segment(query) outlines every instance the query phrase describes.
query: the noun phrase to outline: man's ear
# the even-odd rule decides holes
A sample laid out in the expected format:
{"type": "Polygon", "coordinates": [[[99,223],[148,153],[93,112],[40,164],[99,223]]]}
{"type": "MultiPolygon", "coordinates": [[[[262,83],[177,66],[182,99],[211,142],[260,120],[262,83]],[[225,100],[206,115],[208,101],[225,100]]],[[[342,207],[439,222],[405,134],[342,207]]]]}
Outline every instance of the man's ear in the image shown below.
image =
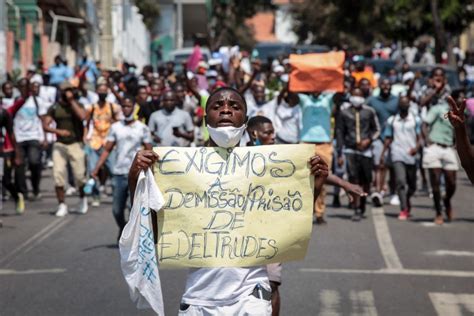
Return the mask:
{"type": "Polygon", "coordinates": [[[252,141],[255,141],[253,140],[257,139],[257,134],[256,130],[252,130],[247,128],[247,133],[252,141]]]}

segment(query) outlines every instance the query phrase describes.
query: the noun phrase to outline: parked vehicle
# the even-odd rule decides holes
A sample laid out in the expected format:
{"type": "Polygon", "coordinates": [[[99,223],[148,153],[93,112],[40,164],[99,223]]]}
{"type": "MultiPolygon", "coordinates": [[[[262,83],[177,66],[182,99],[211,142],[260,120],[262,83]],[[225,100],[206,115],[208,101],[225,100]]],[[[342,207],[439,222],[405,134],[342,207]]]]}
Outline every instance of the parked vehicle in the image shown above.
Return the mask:
{"type": "Polygon", "coordinates": [[[255,49],[256,49],[258,53],[258,57],[263,63],[267,63],[273,59],[278,57],[282,55],[287,55],[291,53],[291,46],[290,44],[282,43],[270,43],[262,42],[255,45],[255,49]]]}
{"type": "MultiPolygon", "coordinates": [[[[182,70],[182,64],[183,62],[188,60],[194,49],[193,47],[186,47],[188,48],[177,49],[170,52],[168,56],[168,60],[166,61],[173,61],[175,64],[175,68],[178,72],[182,70]]],[[[203,58],[206,62],[210,59],[211,59],[211,54],[210,49],[201,47],[201,51],[203,58]]]]}
{"type": "Polygon", "coordinates": [[[292,53],[299,54],[318,53],[323,53],[328,52],[330,51],[330,47],[325,45],[296,45],[292,47],[292,53]]]}
{"type": "Polygon", "coordinates": [[[397,64],[395,60],[385,59],[374,59],[370,58],[365,60],[366,64],[371,66],[374,72],[375,73],[379,73],[382,77],[388,75],[389,70],[394,69],[396,68],[397,64]]]}
{"type": "Polygon", "coordinates": [[[460,82],[458,73],[457,68],[446,65],[440,64],[430,65],[418,64],[414,64],[410,66],[410,70],[414,72],[415,74],[419,73],[421,75],[420,84],[423,85],[427,84],[432,70],[437,67],[441,67],[445,70],[446,76],[448,83],[452,90],[456,90],[462,88],[461,82],[460,82]]]}

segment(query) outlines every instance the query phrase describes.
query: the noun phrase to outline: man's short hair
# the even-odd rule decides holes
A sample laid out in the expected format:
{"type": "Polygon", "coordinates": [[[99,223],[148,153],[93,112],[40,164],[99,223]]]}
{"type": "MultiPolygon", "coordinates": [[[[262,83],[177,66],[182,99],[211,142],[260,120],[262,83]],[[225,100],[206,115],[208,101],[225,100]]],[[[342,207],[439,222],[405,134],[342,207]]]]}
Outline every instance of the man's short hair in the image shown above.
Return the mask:
{"type": "Polygon", "coordinates": [[[264,116],[255,116],[250,119],[247,124],[247,129],[251,130],[255,130],[256,129],[262,125],[267,123],[272,124],[272,121],[268,118],[264,116]]]}
{"type": "Polygon", "coordinates": [[[430,76],[432,79],[437,71],[441,71],[443,76],[445,76],[445,71],[442,67],[436,66],[438,67],[433,68],[431,72],[430,76]]]}
{"type": "Polygon", "coordinates": [[[209,107],[208,106],[210,101],[216,94],[226,90],[229,91],[236,92],[234,93],[238,94],[242,101],[245,107],[245,112],[247,112],[247,104],[245,99],[241,93],[238,90],[231,87],[222,87],[213,91],[208,98],[206,102],[206,115],[209,107]]]}

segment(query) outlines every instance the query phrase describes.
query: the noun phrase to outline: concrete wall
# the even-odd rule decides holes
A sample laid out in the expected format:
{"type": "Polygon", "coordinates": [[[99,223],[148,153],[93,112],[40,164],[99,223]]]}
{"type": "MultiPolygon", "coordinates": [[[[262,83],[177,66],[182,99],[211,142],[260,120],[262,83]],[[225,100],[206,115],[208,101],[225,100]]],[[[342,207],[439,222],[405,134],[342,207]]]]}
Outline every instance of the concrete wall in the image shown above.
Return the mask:
{"type": "Polygon", "coordinates": [[[136,64],[139,69],[145,65],[150,63],[150,36],[141,16],[138,12],[138,8],[134,6],[130,6],[130,10],[124,11],[122,5],[114,5],[112,13],[112,32],[114,40],[113,47],[113,53],[114,63],[118,66],[125,61],[132,62],[136,64]]]}

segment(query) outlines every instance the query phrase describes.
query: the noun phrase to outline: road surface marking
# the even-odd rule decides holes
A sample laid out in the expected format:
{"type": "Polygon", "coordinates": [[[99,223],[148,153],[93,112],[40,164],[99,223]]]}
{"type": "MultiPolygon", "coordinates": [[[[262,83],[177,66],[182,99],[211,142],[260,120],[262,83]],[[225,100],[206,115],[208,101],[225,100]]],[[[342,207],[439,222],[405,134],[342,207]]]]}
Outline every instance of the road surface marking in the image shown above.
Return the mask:
{"type": "Polygon", "coordinates": [[[466,271],[444,270],[429,270],[407,269],[387,269],[375,270],[353,269],[326,269],[306,268],[302,268],[298,271],[305,272],[327,273],[346,274],[367,274],[390,275],[405,275],[422,276],[455,277],[474,277],[474,271],[466,271]]]}
{"type": "Polygon", "coordinates": [[[322,290],[319,296],[321,309],[319,315],[324,316],[336,316],[341,314],[337,311],[340,305],[340,295],[338,291],[330,290],[322,290]]]}
{"type": "Polygon", "coordinates": [[[421,226],[430,227],[437,227],[440,225],[438,225],[433,222],[423,222],[422,221],[421,226]]]}
{"type": "Polygon", "coordinates": [[[33,274],[58,273],[62,273],[66,272],[66,269],[34,269],[19,271],[21,270],[4,269],[0,269],[0,276],[3,275],[29,275],[33,274]]]}
{"type": "Polygon", "coordinates": [[[442,250],[435,250],[437,251],[433,251],[425,252],[426,255],[437,256],[457,256],[474,257],[474,252],[468,251],[462,251],[442,250]]]}
{"type": "Polygon", "coordinates": [[[70,217],[69,220],[66,220],[61,222],[52,228],[47,232],[37,239],[34,243],[30,244],[28,248],[27,248],[21,253],[25,254],[38,245],[57,231],[63,226],[67,224],[70,220],[70,217]]]}
{"type": "Polygon", "coordinates": [[[474,314],[474,294],[463,294],[441,293],[429,293],[430,298],[438,315],[442,316],[446,315],[453,316],[461,316],[467,314],[462,312],[463,310],[467,311],[471,314],[474,314]]]}
{"type": "Polygon", "coordinates": [[[374,223],[376,235],[380,250],[384,259],[387,269],[397,269],[395,270],[403,269],[403,267],[400,260],[392,240],[388,226],[383,208],[373,207],[372,210],[373,221],[374,223]]]}
{"type": "Polygon", "coordinates": [[[8,266],[11,261],[17,256],[23,253],[30,251],[34,247],[38,245],[58,229],[55,227],[61,227],[70,221],[71,221],[71,217],[65,219],[61,218],[57,218],[45,227],[16,248],[11,252],[5,256],[0,260],[0,265],[8,266]]]}
{"type": "Polygon", "coordinates": [[[374,297],[372,291],[357,291],[351,290],[349,294],[352,306],[352,310],[351,315],[356,316],[377,316],[377,310],[376,310],[374,297]]]}

